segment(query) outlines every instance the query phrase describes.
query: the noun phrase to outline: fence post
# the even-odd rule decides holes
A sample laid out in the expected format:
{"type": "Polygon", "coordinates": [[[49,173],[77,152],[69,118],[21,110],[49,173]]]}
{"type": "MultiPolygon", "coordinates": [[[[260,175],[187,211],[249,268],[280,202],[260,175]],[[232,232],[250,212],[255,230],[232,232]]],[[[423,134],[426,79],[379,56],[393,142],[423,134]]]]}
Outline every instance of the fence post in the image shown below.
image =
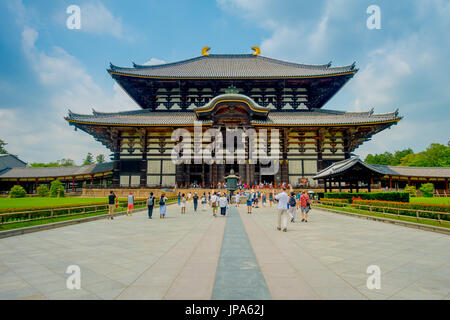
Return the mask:
{"type": "Polygon", "coordinates": [[[51,209],[51,213],[50,218],[52,221],[54,213],[54,209],[51,209]]]}
{"type": "Polygon", "coordinates": [[[419,221],[419,210],[416,211],[416,217],[418,223],[419,221]]]}
{"type": "Polygon", "coordinates": [[[438,213],[438,218],[439,224],[441,224],[440,213],[438,213]]]}

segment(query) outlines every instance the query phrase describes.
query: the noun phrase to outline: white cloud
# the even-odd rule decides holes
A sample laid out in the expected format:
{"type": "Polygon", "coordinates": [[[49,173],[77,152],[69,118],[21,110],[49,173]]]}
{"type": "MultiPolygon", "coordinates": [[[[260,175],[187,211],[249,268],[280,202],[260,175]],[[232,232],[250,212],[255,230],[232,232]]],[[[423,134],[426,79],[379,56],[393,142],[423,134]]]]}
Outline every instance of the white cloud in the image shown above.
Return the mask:
{"type": "Polygon", "coordinates": [[[115,16],[99,1],[96,2],[91,2],[80,5],[81,13],[81,31],[82,31],[94,34],[108,34],[118,38],[124,38],[123,26],[121,18],[115,16]]]}
{"type": "Polygon", "coordinates": [[[151,58],[151,59],[143,64],[144,65],[155,65],[164,64],[167,63],[163,60],[162,60],[155,58],[151,58]]]}

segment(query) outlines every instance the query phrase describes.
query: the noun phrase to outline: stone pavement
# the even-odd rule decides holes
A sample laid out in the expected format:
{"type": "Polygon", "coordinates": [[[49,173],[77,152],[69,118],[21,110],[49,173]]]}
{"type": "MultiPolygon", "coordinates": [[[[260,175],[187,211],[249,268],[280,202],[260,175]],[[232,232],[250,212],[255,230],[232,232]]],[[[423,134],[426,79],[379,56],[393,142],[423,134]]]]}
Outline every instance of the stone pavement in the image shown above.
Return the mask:
{"type": "Polygon", "coordinates": [[[159,219],[157,208],[152,220],[148,219],[145,212],[137,212],[132,217],[121,216],[112,220],[101,220],[7,238],[0,240],[0,299],[309,299],[450,299],[450,237],[447,235],[355,218],[314,209],[308,223],[290,223],[286,233],[275,230],[276,213],[274,208],[257,208],[248,216],[245,207],[231,209],[227,217],[212,217],[209,208],[194,215],[190,205],[183,216],[177,205],[170,205],[165,219],[159,219]],[[81,269],[81,290],[66,289],[66,270],[69,265],[78,265],[81,269]],[[378,265],[381,270],[381,289],[368,290],[366,284],[368,275],[365,271],[369,265],[378,265]]]}

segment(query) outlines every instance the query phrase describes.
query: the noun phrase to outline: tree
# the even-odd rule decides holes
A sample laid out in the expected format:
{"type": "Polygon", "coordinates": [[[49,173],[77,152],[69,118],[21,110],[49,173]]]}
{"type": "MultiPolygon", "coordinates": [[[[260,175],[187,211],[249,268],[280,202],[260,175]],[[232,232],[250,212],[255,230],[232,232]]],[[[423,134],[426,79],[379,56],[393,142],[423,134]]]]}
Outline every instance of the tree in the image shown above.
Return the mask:
{"type": "Polygon", "coordinates": [[[431,183],[425,183],[424,185],[423,183],[419,189],[421,192],[423,197],[433,197],[434,189],[434,185],[431,183]]]}
{"type": "Polygon", "coordinates": [[[93,155],[89,152],[86,157],[84,161],[83,160],[83,165],[89,165],[93,164],[93,155]]]}
{"type": "Polygon", "coordinates": [[[12,198],[21,198],[26,197],[26,193],[25,189],[21,186],[20,185],[16,185],[12,187],[9,193],[11,199],[12,198]]]}
{"type": "Polygon", "coordinates": [[[98,164],[105,163],[105,158],[103,154],[99,154],[96,158],[96,161],[98,164]]]}
{"type": "Polygon", "coordinates": [[[49,191],[50,193],[48,186],[46,185],[39,185],[37,189],[37,194],[42,197],[48,197],[49,195],[49,191]]]}
{"type": "Polygon", "coordinates": [[[0,140],[0,154],[8,154],[8,153],[5,148],[5,146],[8,144],[1,139],[0,140]]]}
{"type": "Polygon", "coordinates": [[[75,162],[72,159],[64,158],[58,161],[58,162],[60,166],[64,167],[71,166],[75,166],[75,162]]]}
{"type": "Polygon", "coordinates": [[[64,187],[60,180],[55,180],[51,182],[50,191],[50,197],[64,197],[64,187]]]}

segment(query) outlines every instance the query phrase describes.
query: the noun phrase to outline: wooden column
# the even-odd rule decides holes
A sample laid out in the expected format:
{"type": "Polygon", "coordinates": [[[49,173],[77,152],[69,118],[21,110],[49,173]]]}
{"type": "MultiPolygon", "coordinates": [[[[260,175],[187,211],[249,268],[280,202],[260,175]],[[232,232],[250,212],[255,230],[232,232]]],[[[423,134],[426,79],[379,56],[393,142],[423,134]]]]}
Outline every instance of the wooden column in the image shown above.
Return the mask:
{"type": "Polygon", "coordinates": [[[389,189],[392,189],[392,176],[389,176],[389,189]]]}
{"type": "Polygon", "coordinates": [[[371,192],[371,180],[369,177],[368,182],[368,192],[371,192]]]}
{"type": "Polygon", "coordinates": [[[72,177],[72,192],[75,192],[75,181],[76,181],[75,177],[72,177]]]}
{"type": "Polygon", "coordinates": [[[113,167],[112,182],[113,186],[119,186],[120,184],[120,133],[111,132],[111,137],[113,144],[113,167]]]}
{"type": "Polygon", "coordinates": [[[447,195],[448,193],[448,178],[446,178],[445,181],[445,191],[447,195]]]}
{"type": "Polygon", "coordinates": [[[141,162],[140,181],[140,187],[144,188],[147,184],[147,171],[148,167],[147,156],[147,147],[148,143],[147,132],[145,129],[141,129],[140,134],[140,139],[142,158],[141,162]]]}
{"type": "Polygon", "coordinates": [[[341,177],[340,177],[338,182],[339,192],[342,192],[341,177]]]}
{"type": "Polygon", "coordinates": [[[37,178],[36,177],[35,184],[35,193],[37,193],[38,183],[39,179],[37,178]]]}

